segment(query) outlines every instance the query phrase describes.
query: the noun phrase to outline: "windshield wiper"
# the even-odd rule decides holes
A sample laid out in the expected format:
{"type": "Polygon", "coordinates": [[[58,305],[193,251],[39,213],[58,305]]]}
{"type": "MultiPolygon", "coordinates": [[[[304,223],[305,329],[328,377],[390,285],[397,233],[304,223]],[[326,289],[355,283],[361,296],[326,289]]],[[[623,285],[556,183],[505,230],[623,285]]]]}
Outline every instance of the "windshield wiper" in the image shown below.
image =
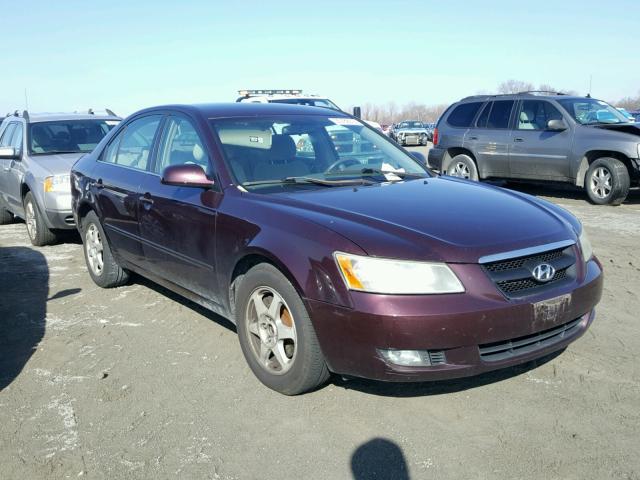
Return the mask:
{"type": "Polygon", "coordinates": [[[329,187],[334,186],[373,184],[374,182],[362,179],[330,180],[326,180],[310,177],[299,176],[297,177],[288,177],[281,179],[266,180],[243,182],[242,186],[268,185],[269,184],[312,184],[325,186],[329,187]]]}
{"type": "Polygon", "coordinates": [[[386,174],[393,174],[402,179],[409,178],[427,178],[429,174],[425,173],[415,173],[391,170],[385,170],[369,168],[364,168],[358,171],[351,171],[333,172],[325,174],[327,175],[348,175],[375,176],[383,176],[386,178],[386,174]]]}

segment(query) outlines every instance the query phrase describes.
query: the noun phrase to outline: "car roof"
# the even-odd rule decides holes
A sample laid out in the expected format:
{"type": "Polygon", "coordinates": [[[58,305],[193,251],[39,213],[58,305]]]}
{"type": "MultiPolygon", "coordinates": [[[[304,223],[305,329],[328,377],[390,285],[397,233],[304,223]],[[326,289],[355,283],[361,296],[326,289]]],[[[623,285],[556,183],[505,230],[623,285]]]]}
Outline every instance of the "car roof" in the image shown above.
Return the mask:
{"type": "Polygon", "coordinates": [[[232,103],[220,103],[198,104],[185,105],[181,104],[164,105],[148,108],[135,113],[137,114],[148,113],[156,111],[171,110],[187,113],[196,114],[208,118],[233,117],[261,116],[282,115],[318,115],[336,117],[350,117],[343,112],[335,110],[331,110],[324,107],[316,107],[293,104],[268,103],[234,102],[232,103]]]}
{"type": "Polygon", "coordinates": [[[29,123],[37,123],[53,121],[85,120],[111,120],[118,121],[122,119],[118,116],[112,115],[90,114],[86,113],[65,113],[61,112],[55,113],[49,113],[45,112],[41,113],[33,113],[29,112],[28,116],[11,114],[6,116],[3,120],[21,119],[29,123]]]}
{"type": "Polygon", "coordinates": [[[547,94],[542,94],[526,92],[521,93],[507,94],[481,95],[474,95],[463,98],[459,103],[460,103],[495,100],[495,99],[504,100],[514,100],[526,98],[527,99],[551,99],[555,100],[574,99],[584,99],[589,97],[561,94],[562,93],[555,94],[551,93],[547,94]]]}

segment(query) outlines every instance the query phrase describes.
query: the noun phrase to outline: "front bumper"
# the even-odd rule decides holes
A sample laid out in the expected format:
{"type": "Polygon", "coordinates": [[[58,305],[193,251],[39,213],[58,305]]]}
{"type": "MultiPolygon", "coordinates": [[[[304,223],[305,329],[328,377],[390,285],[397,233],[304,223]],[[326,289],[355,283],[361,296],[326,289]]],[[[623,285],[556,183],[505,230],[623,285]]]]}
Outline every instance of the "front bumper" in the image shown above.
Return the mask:
{"type": "Polygon", "coordinates": [[[48,224],[48,228],[55,229],[75,229],[75,225],[76,225],[72,210],[45,210],[46,220],[48,224]]]}
{"type": "Polygon", "coordinates": [[[601,266],[597,260],[591,260],[585,267],[581,280],[538,296],[517,300],[505,298],[477,265],[452,265],[457,275],[473,287],[473,292],[451,295],[418,296],[376,295],[352,291],[353,309],[311,300],[306,301],[323,353],[332,372],[340,374],[386,381],[418,381],[448,379],[469,376],[526,362],[560,350],[581,336],[594,319],[594,308],[602,294],[603,283],[601,266]],[[427,351],[444,354],[445,362],[429,367],[406,367],[388,363],[378,351],[391,349],[427,351]],[[511,351],[505,350],[504,344],[514,345],[511,351]],[[491,354],[497,350],[506,354],[491,354]],[[515,347],[524,344],[524,348],[515,347]]]}
{"type": "Polygon", "coordinates": [[[428,135],[425,133],[408,133],[404,134],[398,134],[398,142],[407,145],[420,145],[423,137],[426,139],[428,135]]]}

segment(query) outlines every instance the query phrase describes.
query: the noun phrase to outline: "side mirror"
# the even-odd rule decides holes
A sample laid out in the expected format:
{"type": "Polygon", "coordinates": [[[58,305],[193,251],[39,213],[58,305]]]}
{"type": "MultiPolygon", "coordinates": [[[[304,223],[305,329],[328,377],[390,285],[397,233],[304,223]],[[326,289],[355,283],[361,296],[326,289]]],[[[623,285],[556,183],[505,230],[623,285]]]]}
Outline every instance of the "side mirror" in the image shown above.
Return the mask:
{"type": "Polygon", "coordinates": [[[413,158],[423,165],[427,165],[427,161],[426,157],[422,153],[415,151],[411,151],[410,154],[413,158]]]}
{"type": "Polygon", "coordinates": [[[20,154],[19,150],[13,147],[0,147],[0,159],[10,159],[14,160],[20,158],[20,154]]]}
{"type": "Polygon", "coordinates": [[[547,126],[547,130],[554,131],[562,131],[567,130],[568,127],[564,120],[560,119],[552,119],[554,120],[549,120],[547,126]]]}
{"type": "Polygon", "coordinates": [[[205,172],[201,166],[193,164],[184,164],[180,165],[174,165],[165,168],[162,174],[161,183],[168,185],[201,188],[210,188],[214,185],[214,181],[208,178],[205,172]]]}
{"type": "Polygon", "coordinates": [[[353,107],[353,116],[358,117],[356,118],[361,118],[361,107],[357,106],[355,107],[353,107]]]}

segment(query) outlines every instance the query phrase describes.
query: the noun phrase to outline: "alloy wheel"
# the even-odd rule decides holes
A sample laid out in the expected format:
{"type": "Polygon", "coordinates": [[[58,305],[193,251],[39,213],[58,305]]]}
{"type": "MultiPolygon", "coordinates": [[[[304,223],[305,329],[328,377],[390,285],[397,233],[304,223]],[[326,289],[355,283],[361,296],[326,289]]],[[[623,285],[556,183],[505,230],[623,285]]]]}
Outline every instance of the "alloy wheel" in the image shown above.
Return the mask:
{"type": "Polygon", "coordinates": [[[449,175],[455,177],[467,179],[471,178],[470,177],[470,171],[468,167],[465,163],[461,162],[457,162],[456,164],[452,166],[449,170],[449,175]]]}
{"type": "Polygon", "coordinates": [[[591,177],[590,186],[591,192],[598,198],[603,199],[607,198],[610,194],[612,190],[612,178],[611,174],[607,168],[603,167],[596,168],[591,177]]]}
{"type": "Polygon", "coordinates": [[[245,325],[248,331],[251,349],[261,367],[272,374],[281,375],[290,370],[294,363],[297,351],[297,337],[294,320],[290,309],[280,294],[270,287],[264,286],[256,288],[250,296],[245,315],[245,325]]]}
{"type": "Polygon", "coordinates": [[[28,233],[29,236],[32,240],[36,238],[37,234],[37,222],[36,217],[35,208],[32,201],[28,201],[25,206],[25,220],[28,233]]]}
{"type": "Polygon", "coordinates": [[[94,223],[93,223],[88,226],[85,236],[85,247],[87,255],[87,259],[89,266],[94,274],[99,277],[102,274],[104,267],[103,253],[104,249],[103,243],[100,232],[94,223]]]}

